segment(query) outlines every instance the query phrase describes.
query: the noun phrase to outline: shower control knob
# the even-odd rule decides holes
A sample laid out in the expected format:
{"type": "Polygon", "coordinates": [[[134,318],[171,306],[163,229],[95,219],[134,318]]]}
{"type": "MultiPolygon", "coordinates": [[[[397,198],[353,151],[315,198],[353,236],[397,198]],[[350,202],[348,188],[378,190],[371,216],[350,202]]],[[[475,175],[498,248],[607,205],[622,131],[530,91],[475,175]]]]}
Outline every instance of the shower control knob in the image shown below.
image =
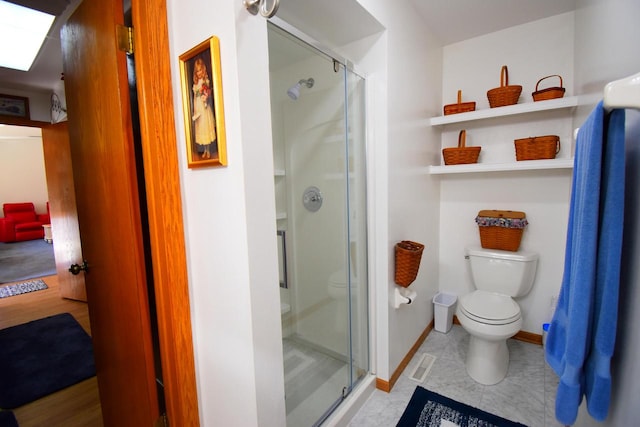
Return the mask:
{"type": "Polygon", "coordinates": [[[321,207],[323,202],[323,198],[322,194],[318,188],[314,186],[311,186],[304,190],[303,197],[303,204],[306,209],[311,212],[317,212],[321,207]]]}

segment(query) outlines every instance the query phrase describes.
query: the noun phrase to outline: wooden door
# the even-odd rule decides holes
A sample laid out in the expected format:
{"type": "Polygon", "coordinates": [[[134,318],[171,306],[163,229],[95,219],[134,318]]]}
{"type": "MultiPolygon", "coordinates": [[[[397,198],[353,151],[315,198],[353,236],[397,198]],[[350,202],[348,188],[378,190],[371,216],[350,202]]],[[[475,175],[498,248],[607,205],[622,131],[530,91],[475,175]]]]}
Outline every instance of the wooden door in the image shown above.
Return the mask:
{"type": "Polygon", "coordinates": [[[109,426],[150,426],[159,418],[159,408],[156,387],[147,284],[146,261],[144,251],[141,213],[133,139],[125,53],[116,49],[116,25],[123,23],[123,0],[85,0],[73,14],[61,32],[70,141],[82,250],[89,267],[85,277],[92,335],[104,423],[109,426]]]}
{"type": "Polygon", "coordinates": [[[42,138],[51,221],[54,253],[58,278],[60,297],[87,302],[84,275],[73,275],[68,270],[70,265],[82,259],[82,254],[72,169],[68,130],[67,122],[63,122],[42,127],[42,138]]]}

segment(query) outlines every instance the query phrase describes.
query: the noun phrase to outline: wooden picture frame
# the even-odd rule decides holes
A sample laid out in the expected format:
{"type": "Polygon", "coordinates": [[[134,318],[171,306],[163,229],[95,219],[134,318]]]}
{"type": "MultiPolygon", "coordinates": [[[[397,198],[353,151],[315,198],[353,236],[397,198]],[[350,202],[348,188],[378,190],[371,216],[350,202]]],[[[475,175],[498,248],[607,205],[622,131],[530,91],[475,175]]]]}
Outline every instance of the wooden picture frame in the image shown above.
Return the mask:
{"type": "Polygon", "coordinates": [[[29,101],[27,97],[15,96],[14,95],[0,94],[0,116],[14,117],[17,118],[30,119],[29,105],[29,101]]]}
{"type": "Polygon", "coordinates": [[[219,40],[215,35],[182,54],[179,57],[187,151],[188,168],[193,168],[209,166],[227,166],[225,130],[219,40]]]}

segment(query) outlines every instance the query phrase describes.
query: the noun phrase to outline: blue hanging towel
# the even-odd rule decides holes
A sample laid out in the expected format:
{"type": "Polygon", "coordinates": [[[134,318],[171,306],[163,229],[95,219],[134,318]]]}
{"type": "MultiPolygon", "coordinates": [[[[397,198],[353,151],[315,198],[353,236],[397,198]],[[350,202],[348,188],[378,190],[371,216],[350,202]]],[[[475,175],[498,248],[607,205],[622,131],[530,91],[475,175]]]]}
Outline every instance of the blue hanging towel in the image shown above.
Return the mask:
{"type": "Polygon", "coordinates": [[[607,417],[611,387],[610,361],[614,348],[617,317],[624,202],[624,110],[615,110],[607,115],[600,101],[580,129],[576,148],[565,257],[564,272],[558,304],[548,332],[546,344],[546,360],[560,378],[556,399],[556,419],[567,426],[575,422],[582,398],[586,395],[589,413],[597,420],[603,420],[607,417]]]}

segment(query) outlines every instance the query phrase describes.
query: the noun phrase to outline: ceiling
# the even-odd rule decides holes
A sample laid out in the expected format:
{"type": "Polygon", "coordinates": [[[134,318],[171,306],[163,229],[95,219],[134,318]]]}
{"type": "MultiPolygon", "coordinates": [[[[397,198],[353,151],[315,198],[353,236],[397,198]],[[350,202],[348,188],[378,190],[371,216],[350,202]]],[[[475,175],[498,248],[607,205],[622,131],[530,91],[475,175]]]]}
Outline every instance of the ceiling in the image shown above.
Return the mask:
{"type": "MultiPolygon", "coordinates": [[[[574,10],[577,0],[408,0],[416,9],[428,28],[446,45],[513,26],[574,10]]],[[[82,0],[8,0],[14,3],[20,4],[59,15],[54,24],[47,39],[32,68],[27,72],[12,70],[0,67],[0,88],[25,89],[52,90],[60,79],[62,71],[61,48],[59,35],[61,27],[82,0]]],[[[326,10],[339,10],[344,17],[349,14],[344,13],[346,4],[358,5],[354,0],[347,2],[341,0],[333,7],[328,7],[325,0],[320,8],[317,0],[282,0],[280,13],[284,19],[287,14],[287,9],[295,10],[293,15],[310,14],[320,23],[317,27],[325,33],[340,34],[331,28],[338,22],[340,26],[350,28],[359,27],[353,22],[336,20],[336,14],[326,10]]]]}
{"type": "Polygon", "coordinates": [[[60,37],[60,29],[77,6],[82,0],[9,0],[7,1],[55,15],[56,18],[42,48],[30,70],[26,72],[0,67],[0,87],[14,90],[31,89],[51,91],[60,79],[62,71],[62,63],[60,37]]]}
{"type": "Polygon", "coordinates": [[[427,26],[442,43],[446,45],[511,27],[571,11],[576,9],[577,0],[409,0],[416,8],[427,26]]]}

